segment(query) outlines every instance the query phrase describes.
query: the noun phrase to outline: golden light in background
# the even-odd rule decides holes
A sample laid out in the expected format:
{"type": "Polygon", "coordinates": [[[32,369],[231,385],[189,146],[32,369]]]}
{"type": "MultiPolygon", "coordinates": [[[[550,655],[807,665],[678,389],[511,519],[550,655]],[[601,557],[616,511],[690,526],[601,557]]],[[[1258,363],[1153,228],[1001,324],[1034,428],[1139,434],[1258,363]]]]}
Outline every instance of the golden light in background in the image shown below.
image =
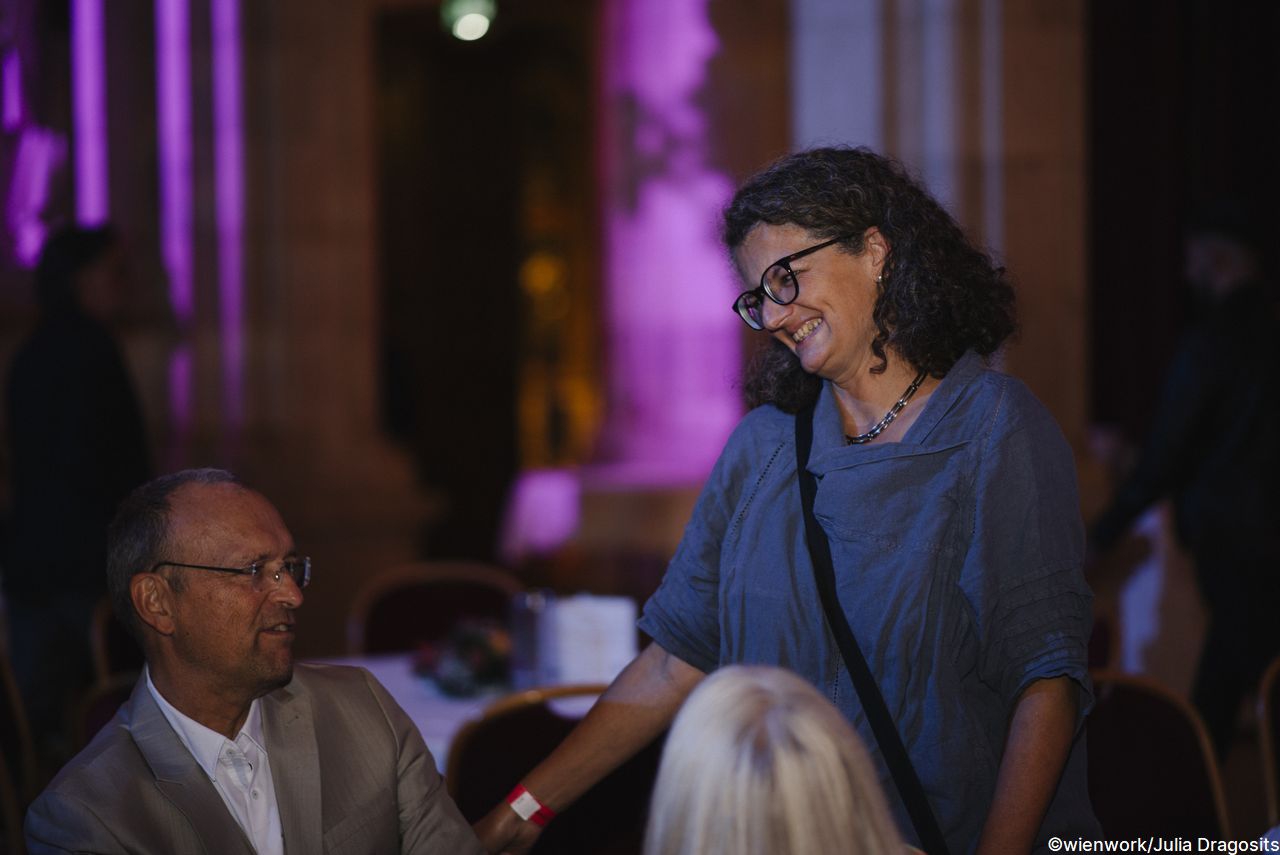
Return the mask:
{"type": "Polygon", "coordinates": [[[566,283],[567,267],[563,257],[549,252],[535,252],[526,259],[520,270],[520,283],[522,289],[530,300],[538,321],[544,322],[561,320],[568,312],[566,283]]]}

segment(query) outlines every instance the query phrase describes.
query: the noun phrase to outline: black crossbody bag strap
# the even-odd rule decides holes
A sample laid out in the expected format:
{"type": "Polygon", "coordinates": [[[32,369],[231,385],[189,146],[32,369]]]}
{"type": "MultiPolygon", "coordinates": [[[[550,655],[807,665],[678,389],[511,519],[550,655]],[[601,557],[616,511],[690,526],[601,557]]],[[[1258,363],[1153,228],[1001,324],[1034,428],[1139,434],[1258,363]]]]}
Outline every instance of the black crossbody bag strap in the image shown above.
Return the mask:
{"type": "Polygon", "coordinates": [[[924,850],[931,855],[948,855],[947,846],[929,802],[881,693],[839,603],[829,542],[825,532],[818,523],[813,510],[817,486],[816,478],[806,469],[812,444],[814,407],[810,406],[796,414],[796,456],[807,543],[815,573],[817,586],[827,622],[840,650],[864,711],[924,850]]]}

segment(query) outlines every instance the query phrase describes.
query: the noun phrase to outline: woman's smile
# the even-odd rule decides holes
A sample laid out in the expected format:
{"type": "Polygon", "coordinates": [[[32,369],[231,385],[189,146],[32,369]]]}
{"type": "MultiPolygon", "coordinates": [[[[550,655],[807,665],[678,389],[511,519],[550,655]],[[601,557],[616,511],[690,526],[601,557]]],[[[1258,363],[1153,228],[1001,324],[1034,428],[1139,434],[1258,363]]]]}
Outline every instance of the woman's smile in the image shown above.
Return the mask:
{"type": "Polygon", "coordinates": [[[815,318],[806,322],[797,330],[790,335],[795,344],[799,344],[807,339],[823,322],[821,318],[815,318]]]}

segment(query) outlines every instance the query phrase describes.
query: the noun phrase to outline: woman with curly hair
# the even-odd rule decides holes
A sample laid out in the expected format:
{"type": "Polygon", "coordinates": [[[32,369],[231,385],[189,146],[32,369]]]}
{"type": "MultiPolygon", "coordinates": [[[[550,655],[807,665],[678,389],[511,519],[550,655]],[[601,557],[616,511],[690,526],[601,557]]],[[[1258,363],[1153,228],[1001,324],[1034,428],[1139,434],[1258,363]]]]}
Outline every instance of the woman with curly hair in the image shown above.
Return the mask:
{"type": "MultiPolygon", "coordinates": [[[[618,678],[575,732],[524,780],[521,792],[554,811],[560,809],[666,728],[685,697],[708,672],[733,663],[775,664],[794,671],[832,700],[869,745],[903,837],[918,846],[932,823],[951,852],[1015,853],[1043,849],[1050,837],[1097,836],[1084,773],[1083,718],[1092,702],[1085,657],[1092,597],[1082,578],[1084,544],[1071,450],[1050,415],[1022,384],[986,365],[1014,329],[1014,294],[1002,271],[968,241],[951,217],[895,162],[864,149],[827,148],[790,155],[744,183],[725,212],[724,238],[746,289],[733,304],[744,322],[774,339],[749,372],[746,391],[754,407],[733,433],[704,488],[680,546],[639,624],[654,641],[618,678]],[[892,746],[873,704],[864,705],[827,614],[852,631],[905,757],[891,776],[892,746]],[[813,548],[830,553],[829,608],[824,610],[813,548]],[[812,533],[807,534],[800,482],[810,486],[812,533]],[[901,783],[903,762],[919,781],[917,799],[901,783]]],[[[492,850],[520,851],[537,838],[537,827],[501,805],[476,827],[492,850]]]]}

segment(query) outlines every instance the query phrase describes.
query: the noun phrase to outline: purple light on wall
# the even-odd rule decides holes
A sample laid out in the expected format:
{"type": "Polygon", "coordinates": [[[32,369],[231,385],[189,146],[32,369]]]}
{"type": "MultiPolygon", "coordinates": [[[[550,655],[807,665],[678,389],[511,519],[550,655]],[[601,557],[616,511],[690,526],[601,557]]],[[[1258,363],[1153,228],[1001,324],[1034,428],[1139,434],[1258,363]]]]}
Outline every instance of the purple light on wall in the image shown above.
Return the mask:
{"type": "Polygon", "coordinates": [[[522,471],[515,481],[509,495],[502,528],[500,553],[509,566],[517,566],[529,557],[550,555],[569,541],[580,527],[582,495],[581,485],[577,472],[560,469],[537,469],[522,471]]]}
{"type": "Polygon", "coordinates": [[[707,119],[699,101],[711,59],[720,45],[708,18],[708,0],[607,0],[604,7],[605,80],[601,158],[606,170],[604,217],[607,339],[610,349],[608,457],[621,466],[620,480],[677,483],[704,478],[742,410],[734,384],[740,372],[740,322],[729,308],[737,288],[718,239],[718,214],[733,190],[728,179],[707,165],[707,119]]]}
{"type": "MultiPolygon", "coordinates": [[[[189,0],[155,0],[158,159],[161,254],[168,274],[171,305],[181,328],[186,332],[194,316],[192,133],[191,126],[189,0]]],[[[193,409],[193,360],[189,345],[181,345],[172,352],[169,368],[169,393],[171,426],[174,433],[175,456],[180,459],[190,433],[193,409]]]]}
{"type": "Polygon", "coordinates": [[[193,379],[194,375],[192,347],[188,344],[180,344],[174,348],[170,356],[168,378],[168,389],[172,436],[171,450],[174,458],[169,461],[169,468],[179,468],[188,462],[184,459],[186,447],[190,438],[192,424],[193,402],[193,379]]]}
{"type": "Polygon", "coordinates": [[[192,320],[194,308],[192,213],[192,154],[189,19],[188,0],[155,0],[158,149],[160,193],[160,235],[162,256],[169,276],[171,303],[176,316],[184,326],[192,320]]]}
{"type": "Polygon", "coordinates": [[[3,115],[0,122],[6,132],[14,132],[21,126],[24,112],[21,75],[21,58],[16,48],[12,48],[6,52],[0,65],[0,98],[3,104],[3,115]]]}
{"type": "Polygon", "coordinates": [[[52,178],[66,158],[66,140],[56,132],[35,126],[28,126],[21,131],[14,160],[12,178],[6,203],[6,217],[9,230],[13,237],[15,258],[23,266],[30,267],[35,264],[44,241],[47,229],[41,217],[47,202],[52,178]]]}
{"type": "Polygon", "coordinates": [[[77,219],[82,223],[92,225],[106,221],[109,215],[109,186],[108,169],[105,34],[102,0],[73,0],[71,8],[71,55],[74,140],[74,164],[77,219]]]}
{"type": "Polygon", "coordinates": [[[239,0],[213,0],[211,5],[213,81],[214,148],[220,320],[221,326],[224,411],[229,428],[239,428],[243,422],[243,163],[239,15],[239,0]]]}

